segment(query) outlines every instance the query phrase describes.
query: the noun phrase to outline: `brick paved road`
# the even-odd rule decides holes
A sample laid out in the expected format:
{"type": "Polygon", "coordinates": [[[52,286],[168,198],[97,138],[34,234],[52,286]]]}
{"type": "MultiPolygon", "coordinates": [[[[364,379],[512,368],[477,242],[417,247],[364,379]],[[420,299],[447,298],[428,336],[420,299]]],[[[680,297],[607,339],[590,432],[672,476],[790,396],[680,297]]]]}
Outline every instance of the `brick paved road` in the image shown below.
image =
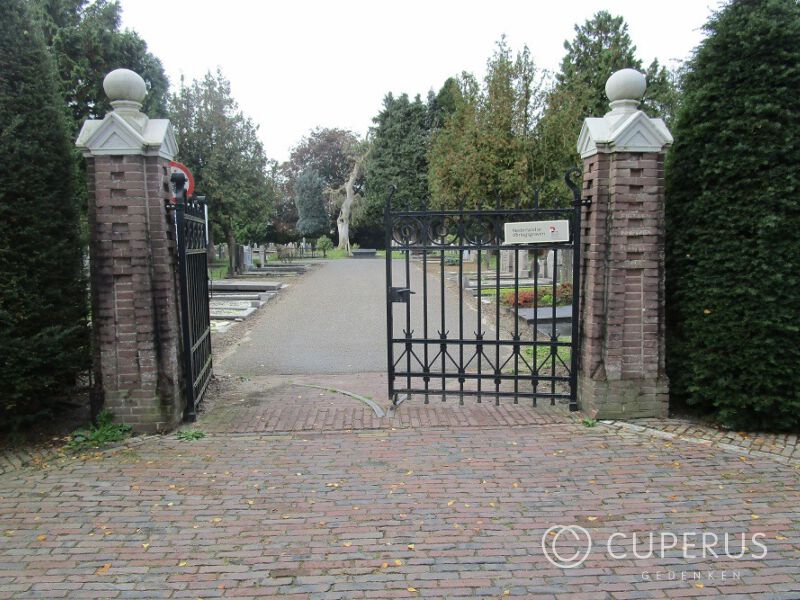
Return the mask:
{"type": "MultiPolygon", "coordinates": [[[[0,476],[0,598],[190,598],[279,596],[289,598],[493,598],[516,597],[569,598],[664,598],[694,596],[742,598],[800,598],[800,470],[763,456],[748,457],[687,441],[661,439],[601,425],[589,428],[554,413],[532,416],[523,424],[482,426],[409,424],[375,429],[271,431],[256,419],[287,391],[278,380],[263,392],[264,409],[247,397],[241,408],[212,404],[197,426],[218,432],[194,442],[182,442],[169,435],[92,460],[62,460],[42,470],[25,469],[0,476]],[[742,551],[738,534],[764,533],[765,559],[686,559],[670,551],[664,559],[611,559],[603,547],[611,534],[651,531],[729,533],[731,554],[742,551]],[[555,524],[578,524],[590,531],[595,543],[584,565],[571,569],[556,568],[544,558],[542,534],[555,524]],[[226,433],[228,424],[252,433],[226,433]],[[241,409],[238,421],[229,415],[241,409]]],[[[748,541],[746,558],[760,547],[748,541]]],[[[624,552],[622,542],[611,549],[624,552]]]]}
{"type": "Polygon", "coordinates": [[[472,397],[459,406],[458,399],[451,398],[446,402],[441,401],[441,396],[432,396],[427,406],[419,399],[405,403],[395,412],[387,398],[386,373],[361,374],[269,376],[249,378],[211,401],[212,407],[203,412],[200,424],[205,431],[240,433],[308,431],[332,431],[354,429],[366,429],[517,426],[569,422],[578,418],[578,414],[570,414],[565,405],[550,406],[545,400],[537,410],[531,410],[530,400],[516,405],[506,398],[496,407],[492,398],[478,404],[472,397]],[[353,397],[339,392],[343,390],[356,393],[353,397]],[[377,412],[369,405],[378,407],[377,412]]]}

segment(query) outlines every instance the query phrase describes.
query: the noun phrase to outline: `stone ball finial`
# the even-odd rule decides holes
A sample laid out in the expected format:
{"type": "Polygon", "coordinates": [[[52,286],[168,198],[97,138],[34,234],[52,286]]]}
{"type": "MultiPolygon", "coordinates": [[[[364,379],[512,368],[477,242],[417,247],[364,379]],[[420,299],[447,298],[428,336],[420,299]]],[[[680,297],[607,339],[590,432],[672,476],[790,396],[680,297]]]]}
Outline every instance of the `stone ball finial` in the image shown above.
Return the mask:
{"type": "Polygon", "coordinates": [[[104,90],[112,105],[116,102],[131,103],[141,105],[145,98],[147,91],[145,82],[141,76],[133,71],[128,69],[121,68],[112,71],[104,78],[103,85],[104,90]]]}
{"type": "Polygon", "coordinates": [[[621,100],[635,101],[638,103],[642,98],[646,90],[646,78],[644,74],[634,69],[628,68],[614,72],[608,79],[605,87],[605,91],[608,98],[612,103],[621,100]]]}

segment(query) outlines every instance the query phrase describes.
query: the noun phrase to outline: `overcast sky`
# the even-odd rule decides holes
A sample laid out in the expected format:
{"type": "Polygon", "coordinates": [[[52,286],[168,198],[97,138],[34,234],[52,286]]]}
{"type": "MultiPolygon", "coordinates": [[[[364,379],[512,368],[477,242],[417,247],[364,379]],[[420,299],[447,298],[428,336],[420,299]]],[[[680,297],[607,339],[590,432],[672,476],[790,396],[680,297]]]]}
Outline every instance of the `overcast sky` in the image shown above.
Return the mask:
{"type": "Polygon", "coordinates": [[[564,52],[563,41],[574,36],[574,27],[604,8],[626,19],[632,39],[646,65],[654,58],[666,63],[687,58],[702,37],[702,26],[719,4],[718,0],[675,0],[671,2],[640,0],[568,0],[543,2],[534,0],[404,0],[390,3],[384,0],[281,0],[273,2],[254,0],[122,0],[124,27],[136,30],[162,62],[174,87],[183,75],[190,81],[219,66],[232,85],[233,94],[246,114],[257,123],[269,158],[285,161],[291,147],[316,126],[345,128],[364,135],[387,92],[426,95],[429,89],[438,90],[446,78],[466,70],[482,78],[496,41],[505,33],[513,51],[527,44],[538,67],[556,71],[564,52]]]}

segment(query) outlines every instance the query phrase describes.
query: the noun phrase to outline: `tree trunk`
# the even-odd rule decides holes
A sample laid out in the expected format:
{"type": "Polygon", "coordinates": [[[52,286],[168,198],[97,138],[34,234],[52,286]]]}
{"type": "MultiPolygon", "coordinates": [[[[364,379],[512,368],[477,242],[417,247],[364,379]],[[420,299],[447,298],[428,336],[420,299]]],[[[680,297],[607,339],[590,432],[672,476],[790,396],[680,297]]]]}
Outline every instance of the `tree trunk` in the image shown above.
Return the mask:
{"type": "Polygon", "coordinates": [[[355,199],[354,185],[360,174],[364,158],[359,156],[356,161],[345,185],[345,199],[342,205],[337,222],[338,235],[339,235],[337,248],[345,251],[348,256],[351,255],[351,249],[349,237],[349,228],[352,209],[352,205],[355,199]]]}
{"type": "Polygon", "coordinates": [[[348,257],[351,253],[351,248],[349,240],[349,209],[346,217],[344,214],[344,206],[337,220],[338,238],[339,242],[337,248],[345,250],[348,257]]]}
{"type": "Polygon", "coordinates": [[[228,270],[228,277],[233,277],[236,272],[236,254],[237,256],[235,241],[235,235],[230,222],[228,222],[223,224],[223,228],[226,238],[228,246],[229,263],[228,270]]]}

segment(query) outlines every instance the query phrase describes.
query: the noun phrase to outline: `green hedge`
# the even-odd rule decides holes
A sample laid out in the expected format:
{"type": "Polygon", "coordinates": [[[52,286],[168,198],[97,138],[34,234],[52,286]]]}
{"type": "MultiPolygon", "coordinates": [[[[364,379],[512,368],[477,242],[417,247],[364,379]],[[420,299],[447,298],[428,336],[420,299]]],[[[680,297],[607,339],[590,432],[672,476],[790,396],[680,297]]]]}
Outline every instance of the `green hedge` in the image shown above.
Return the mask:
{"type": "Polygon", "coordinates": [[[2,0],[0,7],[0,428],[7,428],[37,417],[50,409],[53,401],[74,385],[77,374],[88,366],[86,311],[86,282],[83,276],[79,223],[80,213],[73,191],[72,146],[65,127],[64,104],[57,91],[55,73],[41,35],[32,25],[27,3],[22,0],[2,0]]]}
{"type": "Polygon", "coordinates": [[[708,35],[689,64],[684,83],[684,102],[673,131],[675,142],[667,162],[667,267],[668,369],[674,399],[712,412],[722,423],[739,428],[800,429],[800,174],[800,8],[795,0],[737,0],[724,7],[706,26],[708,35]]]}

